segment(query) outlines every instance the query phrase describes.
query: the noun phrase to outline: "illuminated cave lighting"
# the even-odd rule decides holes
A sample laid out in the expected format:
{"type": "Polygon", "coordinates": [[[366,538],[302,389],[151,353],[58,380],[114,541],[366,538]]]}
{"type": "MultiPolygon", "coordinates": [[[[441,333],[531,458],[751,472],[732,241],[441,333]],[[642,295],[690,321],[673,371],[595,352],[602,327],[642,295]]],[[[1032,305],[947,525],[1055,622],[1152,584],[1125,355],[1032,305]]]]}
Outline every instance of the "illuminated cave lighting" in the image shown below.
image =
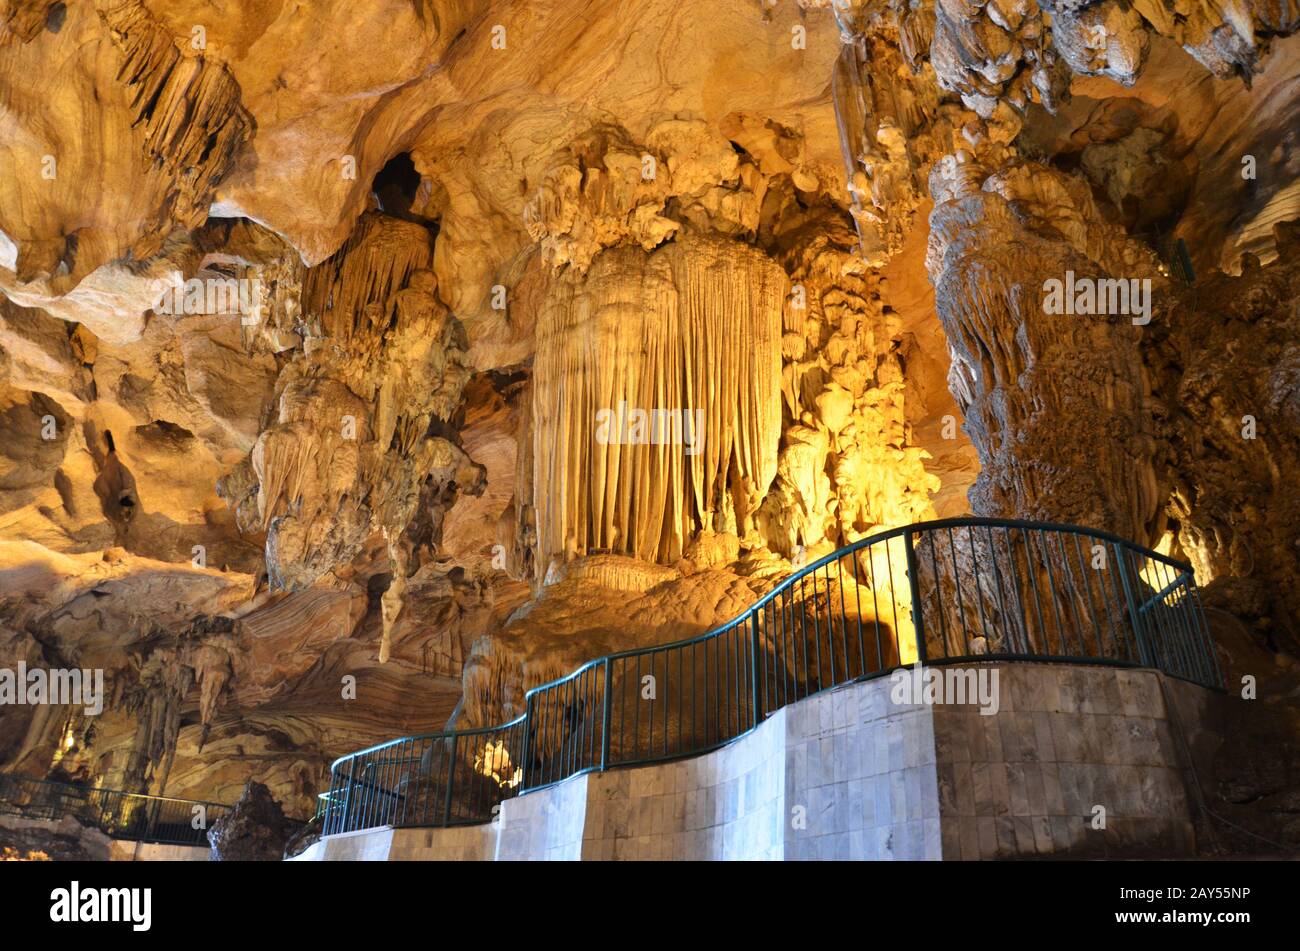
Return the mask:
{"type": "Polygon", "coordinates": [[[51,861],[49,855],[43,851],[33,850],[25,852],[21,852],[11,847],[5,846],[0,854],[0,861],[51,861]]]}
{"type": "MultiPolygon", "coordinates": [[[[913,618],[909,579],[899,563],[905,561],[902,539],[891,539],[883,544],[872,545],[868,549],[870,561],[869,571],[864,573],[864,578],[874,578],[876,597],[871,603],[872,610],[878,612],[880,622],[891,625],[897,620],[896,635],[899,653],[899,664],[908,665],[915,664],[919,656],[916,643],[916,632],[913,618]],[[893,582],[891,585],[891,553],[893,582]]],[[[867,608],[866,598],[870,594],[863,594],[863,610],[867,608]]],[[[870,592],[871,587],[863,585],[863,592],[870,592]]],[[[855,584],[852,578],[845,578],[849,585],[855,584]]]]}
{"type": "MultiPolygon", "coordinates": [[[[1139,577],[1154,591],[1159,591],[1173,580],[1174,574],[1168,566],[1147,557],[1139,571],[1139,577]]],[[[1172,532],[1167,531],[1154,547],[1155,551],[1164,556],[1171,557],[1172,546],[1174,538],[1172,532]]]]}
{"type": "Polygon", "coordinates": [[[511,763],[509,754],[504,744],[500,740],[486,743],[483,753],[475,756],[474,769],[484,776],[491,779],[504,788],[515,788],[522,782],[522,769],[517,767],[511,772],[511,763]]]}
{"type": "Polygon", "coordinates": [[[69,722],[60,742],[55,749],[53,755],[52,764],[57,765],[72,751],[76,744],[76,737],[73,723],[69,722]]]}

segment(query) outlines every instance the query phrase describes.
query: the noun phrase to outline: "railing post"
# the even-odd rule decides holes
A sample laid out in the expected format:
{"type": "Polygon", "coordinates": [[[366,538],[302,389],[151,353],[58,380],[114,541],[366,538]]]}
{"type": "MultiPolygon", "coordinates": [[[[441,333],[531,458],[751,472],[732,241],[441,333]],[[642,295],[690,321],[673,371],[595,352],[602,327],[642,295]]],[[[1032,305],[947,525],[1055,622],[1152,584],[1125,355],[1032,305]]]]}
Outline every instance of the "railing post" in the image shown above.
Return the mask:
{"type": "Polygon", "coordinates": [[[521,725],[523,732],[522,751],[521,756],[523,772],[520,787],[520,795],[529,788],[529,768],[531,763],[530,759],[532,748],[531,714],[532,708],[531,696],[525,695],[525,710],[521,725]]]}
{"type": "Polygon", "coordinates": [[[612,675],[612,667],[610,658],[606,657],[604,661],[604,692],[603,697],[602,720],[601,760],[600,767],[601,771],[605,771],[608,767],[611,744],[610,734],[612,719],[611,711],[612,675]]]}
{"type": "Polygon", "coordinates": [[[352,799],[355,783],[356,753],[349,760],[349,766],[347,783],[342,812],[336,832],[344,832],[349,831],[347,827],[350,821],[352,799]]]}
{"type": "Polygon", "coordinates": [[[750,618],[750,645],[752,716],[752,725],[756,727],[762,720],[760,689],[759,663],[760,641],[757,617],[757,613],[751,609],[750,618]]]}
{"type": "Polygon", "coordinates": [[[451,820],[453,798],[454,778],[456,767],[456,755],[458,740],[458,736],[453,733],[448,768],[448,774],[445,801],[445,807],[444,826],[450,826],[451,820]]]}
{"type": "Polygon", "coordinates": [[[148,818],[144,832],[144,836],[139,840],[146,842],[150,841],[156,826],[158,812],[160,804],[160,800],[146,800],[146,810],[148,818]]]}
{"type": "Polygon", "coordinates": [[[1134,637],[1138,648],[1139,660],[1143,667],[1157,667],[1144,633],[1144,624],[1128,574],[1126,552],[1113,541],[1111,545],[1118,566],[1134,637]]]}
{"type": "MultiPolygon", "coordinates": [[[[923,664],[927,661],[927,654],[923,613],[919,590],[918,570],[912,534],[909,529],[903,533],[905,545],[906,563],[912,607],[913,622],[918,663],[923,664]]],[[[888,542],[886,542],[886,556],[888,557],[888,542]]],[[[901,663],[901,643],[899,646],[901,663]]]]}
{"type": "Polygon", "coordinates": [[[1214,639],[1209,629],[1200,600],[1199,592],[1195,585],[1194,577],[1188,576],[1188,596],[1191,600],[1194,618],[1199,621],[1197,625],[1201,638],[1201,650],[1206,653],[1210,668],[1209,674],[1213,679],[1213,686],[1217,689],[1226,689],[1224,674],[1220,664],[1214,639]]]}

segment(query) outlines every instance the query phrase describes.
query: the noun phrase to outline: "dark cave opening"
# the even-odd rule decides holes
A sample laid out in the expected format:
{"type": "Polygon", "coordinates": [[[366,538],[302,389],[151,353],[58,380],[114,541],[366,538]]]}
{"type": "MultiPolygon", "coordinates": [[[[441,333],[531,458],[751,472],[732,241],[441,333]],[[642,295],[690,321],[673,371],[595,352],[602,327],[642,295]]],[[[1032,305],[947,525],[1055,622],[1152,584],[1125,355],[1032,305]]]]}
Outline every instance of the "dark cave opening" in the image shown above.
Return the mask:
{"type": "Polygon", "coordinates": [[[389,160],[376,175],[372,184],[372,190],[380,211],[393,217],[418,223],[430,227],[436,226],[438,220],[424,217],[415,210],[422,179],[409,152],[400,152],[389,160]]]}

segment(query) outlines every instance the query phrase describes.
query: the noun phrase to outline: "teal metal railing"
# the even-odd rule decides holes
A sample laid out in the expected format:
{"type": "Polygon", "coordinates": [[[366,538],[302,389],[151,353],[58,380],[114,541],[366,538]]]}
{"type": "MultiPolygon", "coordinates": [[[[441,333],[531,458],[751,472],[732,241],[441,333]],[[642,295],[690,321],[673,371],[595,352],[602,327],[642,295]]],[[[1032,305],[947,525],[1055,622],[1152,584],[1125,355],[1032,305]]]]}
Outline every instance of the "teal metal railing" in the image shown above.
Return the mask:
{"type": "Polygon", "coordinates": [[[1068,525],[985,518],[955,518],[910,525],[862,539],[792,573],[738,617],[694,638],[602,656],[561,678],[527,691],[522,715],[504,725],[399,738],[340,758],[331,767],[331,785],[320,801],[325,835],[380,826],[448,826],[489,821],[503,800],[585,772],[672,759],[713,750],[752,730],[775,710],[817,692],[914,664],[1037,661],[1151,667],[1210,688],[1222,688],[1222,677],[1190,566],[1109,533],[1068,525]]]}
{"type": "Polygon", "coordinates": [[[156,843],[207,846],[206,832],[216,820],[228,812],[230,806],[209,802],[152,796],[0,773],[0,813],[56,821],[72,816],[114,838],[156,843]]]}

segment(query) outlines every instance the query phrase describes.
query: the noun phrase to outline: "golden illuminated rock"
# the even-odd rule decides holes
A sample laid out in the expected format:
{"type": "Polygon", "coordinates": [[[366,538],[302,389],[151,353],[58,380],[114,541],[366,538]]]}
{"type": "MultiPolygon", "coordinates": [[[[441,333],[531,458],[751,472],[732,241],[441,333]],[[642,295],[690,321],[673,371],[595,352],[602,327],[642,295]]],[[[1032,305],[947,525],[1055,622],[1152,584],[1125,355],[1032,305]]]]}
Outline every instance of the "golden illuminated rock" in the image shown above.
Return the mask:
{"type": "MultiPolygon", "coordinates": [[[[1188,557],[1251,662],[1293,670],[1297,516],[1286,481],[1295,452],[1294,270],[1286,222],[1300,215],[1297,11],[1293,3],[821,0],[609,3],[596,0],[452,0],[212,4],[196,0],[0,1],[0,666],[71,664],[104,669],[109,691],[101,717],[53,706],[0,716],[0,769],[231,802],[252,778],[305,817],[338,755],[401,735],[517,716],[526,690],[605,652],[690,637],[735,616],[798,566],[880,530],[964,512],[1085,523],[1188,557]],[[1046,307],[1047,287],[1076,279],[1150,281],[1148,322],[1046,307]]],[[[866,621],[884,620],[912,653],[907,581],[860,582],[856,575],[809,596],[873,595],[866,621]]],[[[513,784],[519,765],[494,747],[466,766],[498,784],[513,784]]],[[[970,539],[952,546],[953,569],[989,554],[970,539]]],[[[953,591],[948,567],[932,566],[926,583],[953,591]]]]}

